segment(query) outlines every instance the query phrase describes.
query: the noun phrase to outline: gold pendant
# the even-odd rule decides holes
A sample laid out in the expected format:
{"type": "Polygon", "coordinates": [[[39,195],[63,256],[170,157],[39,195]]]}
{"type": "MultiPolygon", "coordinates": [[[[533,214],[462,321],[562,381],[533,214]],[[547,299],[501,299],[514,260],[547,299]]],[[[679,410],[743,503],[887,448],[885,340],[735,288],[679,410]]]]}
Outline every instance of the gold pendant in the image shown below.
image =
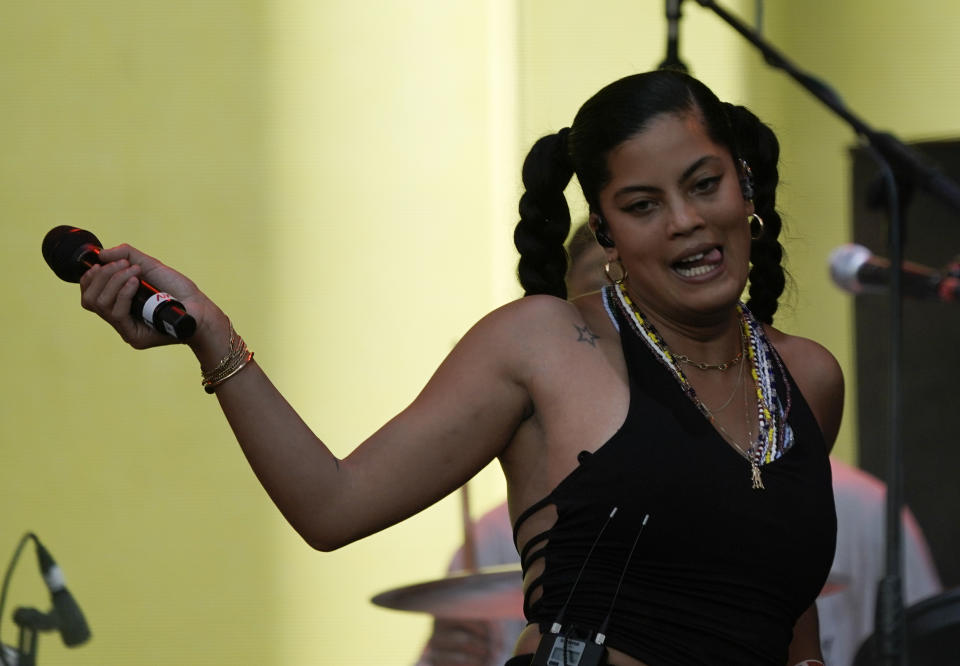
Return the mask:
{"type": "Polygon", "coordinates": [[[751,462],[752,489],[765,489],[762,481],[760,469],[755,460],[751,462]]]}

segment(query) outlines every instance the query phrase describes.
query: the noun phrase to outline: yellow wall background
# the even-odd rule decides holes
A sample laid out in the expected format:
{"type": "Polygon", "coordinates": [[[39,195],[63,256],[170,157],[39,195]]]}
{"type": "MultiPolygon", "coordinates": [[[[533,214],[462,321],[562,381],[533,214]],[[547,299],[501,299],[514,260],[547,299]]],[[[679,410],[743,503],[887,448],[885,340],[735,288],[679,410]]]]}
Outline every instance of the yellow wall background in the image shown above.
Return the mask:
{"type": "MultiPolygon", "coordinates": [[[[460,536],[459,498],[453,496],[405,523],[332,554],[313,553],[280,518],[249,471],[212,399],[202,393],[192,356],[185,349],[128,350],[104,324],[79,308],[77,288],[58,281],[40,259],[40,239],[55,224],[92,229],[106,245],[131,242],[188,273],[229,312],[265,368],[305,418],[341,456],[411,400],[458,336],[484,312],[516,296],[511,242],[522,157],[535,138],[569,124],[579,104],[608,80],[657,65],[663,57],[663,3],[650,1],[488,0],[355,3],[299,0],[38,0],[0,4],[0,208],[8,250],[0,366],[5,371],[0,411],[0,557],[32,529],[59,559],[95,633],[90,644],[69,651],[52,635],[39,643],[41,664],[411,664],[429,628],[428,618],[374,608],[367,600],[378,591],[441,575],[460,536]]],[[[850,382],[850,400],[837,452],[850,460],[855,455],[850,299],[830,286],[825,268],[828,251],[849,237],[848,128],[781,74],[769,70],[743,40],[707,10],[685,2],[680,57],[722,97],[751,106],[777,129],[783,144],[781,206],[786,213],[789,265],[797,285],[778,325],[821,341],[839,356],[850,382]]],[[[765,2],[767,37],[801,66],[832,83],[864,119],[905,139],[957,136],[958,5],[947,1],[916,3],[765,2]]],[[[17,642],[8,616],[15,606],[49,606],[28,546],[15,573],[0,630],[3,643],[17,642]]],[[[500,500],[504,489],[495,464],[471,483],[474,515],[500,500]]],[[[754,2],[725,3],[750,20],[754,2]]]]}

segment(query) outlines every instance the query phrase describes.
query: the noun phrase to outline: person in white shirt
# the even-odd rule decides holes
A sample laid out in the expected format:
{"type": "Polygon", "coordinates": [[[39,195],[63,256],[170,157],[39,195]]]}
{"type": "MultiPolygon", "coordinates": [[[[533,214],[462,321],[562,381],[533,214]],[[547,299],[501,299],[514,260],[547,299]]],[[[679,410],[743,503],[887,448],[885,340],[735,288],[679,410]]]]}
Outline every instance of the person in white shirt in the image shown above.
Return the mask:
{"type": "MultiPolygon", "coordinates": [[[[877,584],[885,573],[885,506],[886,486],[876,477],[831,457],[838,528],[836,552],[829,579],[844,584],[837,591],[821,596],[817,601],[822,651],[828,666],[850,666],[860,646],[874,631],[877,584]]],[[[942,586],[923,534],[913,514],[906,507],[903,513],[904,599],[907,607],[942,591],[942,586]]]]}

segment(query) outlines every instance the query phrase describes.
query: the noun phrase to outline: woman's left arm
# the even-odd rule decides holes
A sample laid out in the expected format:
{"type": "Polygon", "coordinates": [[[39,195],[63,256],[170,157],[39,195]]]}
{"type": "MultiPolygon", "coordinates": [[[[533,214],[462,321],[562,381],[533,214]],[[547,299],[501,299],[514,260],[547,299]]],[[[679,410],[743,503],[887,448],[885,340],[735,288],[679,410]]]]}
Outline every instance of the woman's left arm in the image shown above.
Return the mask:
{"type": "MultiPolygon", "coordinates": [[[[782,357],[819,424],[828,449],[832,449],[838,433],[842,417],[844,394],[844,378],[838,362],[826,348],[808,339],[786,335],[774,329],[768,329],[768,335],[782,357]]],[[[787,662],[787,666],[823,666],[817,609],[815,602],[800,616],[795,624],[787,662]]]]}
{"type": "Polygon", "coordinates": [[[823,666],[823,657],[821,651],[819,635],[819,624],[816,604],[812,604],[800,617],[795,624],[793,632],[793,638],[790,644],[786,666],[823,666]]]}

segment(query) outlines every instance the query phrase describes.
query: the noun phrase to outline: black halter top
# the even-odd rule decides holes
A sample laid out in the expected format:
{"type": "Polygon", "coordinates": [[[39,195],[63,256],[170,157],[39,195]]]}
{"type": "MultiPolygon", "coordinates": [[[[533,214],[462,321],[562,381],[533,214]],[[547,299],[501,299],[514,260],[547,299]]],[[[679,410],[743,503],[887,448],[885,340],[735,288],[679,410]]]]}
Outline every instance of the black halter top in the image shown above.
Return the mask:
{"type": "Polygon", "coordinates": [[[606,644],[652,666],[784,665],[796,620],[812,604],[824,585],[833,557],[837,529],[828,452],[814,416],[786,369],[773,378],[783,396],[787,382],[793,398],[787,422],[793,430],[793,444],[779,458],[762,465],[763,491],[751,488],[748,462],[724,440],[679,386],[678,381],[628,325],[624,313],[613,306],[609,290],[604,297],[618,324],[630,382],[630,407],[620,430],[595,453],[581,452],[578,466],[551,493],[518,516],[513,537],[526,519],[547,505],[554,505],[558,517],[552,527],[527,541],[520,556],[526,580],[531,565],[543,559],[544,573],[526,584],[524,610],[527,619],[547,632],[563,610],[563,631],[594,632],[605,628],[606,644]]]}

